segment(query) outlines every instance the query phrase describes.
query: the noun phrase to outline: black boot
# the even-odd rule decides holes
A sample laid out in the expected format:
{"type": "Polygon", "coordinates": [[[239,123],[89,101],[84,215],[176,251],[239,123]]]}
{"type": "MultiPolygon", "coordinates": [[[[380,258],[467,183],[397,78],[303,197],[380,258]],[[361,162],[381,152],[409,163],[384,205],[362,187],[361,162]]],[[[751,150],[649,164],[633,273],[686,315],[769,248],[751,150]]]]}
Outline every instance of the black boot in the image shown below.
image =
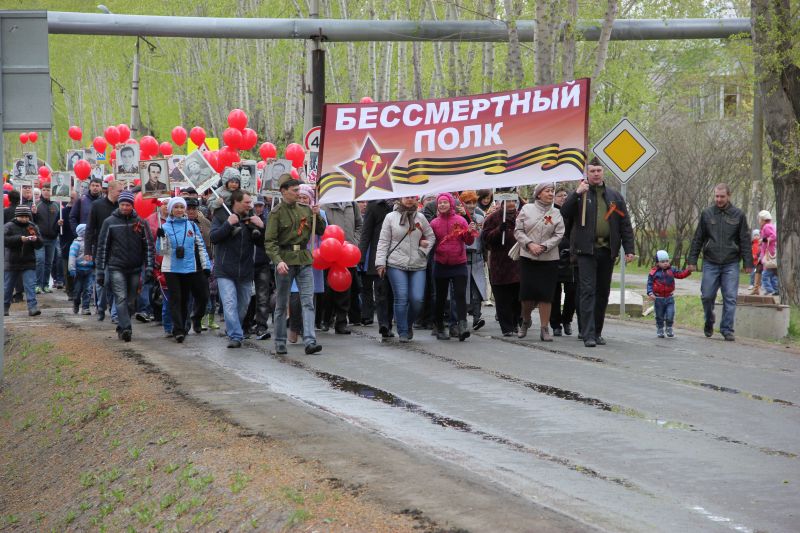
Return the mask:
{"type": "Polygon", "coordinates": [[[435,330],[436,338],[439,340],[450,340],[450,336],[447,332],[446,333],[442,324],[438,324],[435,326],[435,330]]]}
{"type": "Polygon", "coordinates": [[[463,341],[470,337],[470,330],[467,325],[467,320],[461,320],[458,324],[458,335],[459,341],[463,341]]]}

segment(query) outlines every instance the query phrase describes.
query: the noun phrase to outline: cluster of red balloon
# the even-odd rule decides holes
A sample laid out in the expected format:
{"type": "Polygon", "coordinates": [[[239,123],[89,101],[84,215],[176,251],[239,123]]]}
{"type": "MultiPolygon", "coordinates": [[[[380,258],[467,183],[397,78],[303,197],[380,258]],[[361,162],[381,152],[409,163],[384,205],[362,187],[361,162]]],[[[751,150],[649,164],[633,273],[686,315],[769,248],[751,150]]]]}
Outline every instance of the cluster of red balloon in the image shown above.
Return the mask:
{"type": "Polygon", "coordinates": [[[336,225],[328,225],[323,233],[321,246],[312,252],[313,260],[313,268],[321,270],[328,270],[327,280],[332,289],[339,292],[347,290],[352,282],[352,277],[348,269],[357,265],[361,258],[361,253],[358,247],[344,240],[345,236],[343,229],[336,225]]]}
{"type": "Polygon", "coordinates": [[[75,125],[69,127],[68,132],[68,136],[74,141],[80,141],[82,138],[82,132],[81,128],[75,125]]]}
{"type": "Polygon", "coordinates": [[[27,133],[21,133],[19,136],[20,141],[24,146],[27,142],[36,143],[38,139],[38,132],[29,132],[27,133]]]}

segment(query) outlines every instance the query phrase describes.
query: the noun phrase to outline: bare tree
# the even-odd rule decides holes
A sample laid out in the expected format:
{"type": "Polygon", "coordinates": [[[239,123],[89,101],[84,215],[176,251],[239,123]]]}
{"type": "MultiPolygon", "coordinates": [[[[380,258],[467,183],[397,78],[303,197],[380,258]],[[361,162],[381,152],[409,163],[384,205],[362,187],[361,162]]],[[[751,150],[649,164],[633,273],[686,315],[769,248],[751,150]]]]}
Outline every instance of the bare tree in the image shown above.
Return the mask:
{"type": "Polygon", "coordinates": [[[508,54],[506,67],[507,77],[512,86],[521,87],[524,80],[524,74],[522,66],[520,45],[517,27],[517,20],[520,18],[522,10],[522,2],[519,0],[504,0],[504,4],[507,20],[506,20],[509,38],[508,49],[508,54]]]}
{"type": "MultiPolygon", "coordinates": [[[[592,75],[593,80],[597,79],[601,74],[605,67],[608,50],[612,29],[613,23],[616,18],[618,7],[618,0],[608,0],[607,8],[605,14],[597,49],[594,69],[592,75]]],[[[599,85],[593,82],[591,89],[590,101],[593,101],[599,85]]]]}

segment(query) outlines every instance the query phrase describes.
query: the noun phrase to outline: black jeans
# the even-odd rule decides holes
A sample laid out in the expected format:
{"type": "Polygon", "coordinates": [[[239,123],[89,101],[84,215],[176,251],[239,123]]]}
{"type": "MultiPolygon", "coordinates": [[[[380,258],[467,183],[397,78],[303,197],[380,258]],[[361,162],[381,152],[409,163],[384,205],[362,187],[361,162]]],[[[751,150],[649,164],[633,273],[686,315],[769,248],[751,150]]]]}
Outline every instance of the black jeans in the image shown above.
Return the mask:
{"type": "Polygon", "coordinates": [[[125,272],[118,270],[108,269],[108,278],[105,283],[110,284],[110,288],[115,300],[118,317],[117,332],[128,331],[132,330],[131,323],[131,316],[135,311],[137,300],[141,271],[137,270],[129,272],[125,272]]]}
{"type": "Polygon", "coordinates": [[[393,317],[393,302],[394,300],[391,285],[387,276],[382,277],[368,274],[364,276],[364,284],[362,290],[363,299],[362,316],[365,319],[372,319],[376,313],[379,326],[384,326],[391,328],[393,317]]]}
{"type": "Polygon", "coordinates": [[[456,314],[458,321],[466,320],[467,311],[466,298],[467,275],[440,278],[435,278],[436,301],[434,313],[436,326],[441,328],[443,323],[443,315],[449,290],[449,285],[452,280],[453,286],[453,297],[455,301],[456,309],[456,314]]]}
{"type": "Polygon", "coordinates": [[[192,317],[194,321],[199,322],[205,313],[208,297],[208,280],[202,272],[179,274],[169,272],[165,274],[167,287],[169,291],[169,298],[168,303],[173,326],[173,335],[187,334],[186,328],[188,313],[189,298],[190,293],[194,300],[194,307],[192,317]]]}
{"type": "Polygon", "coordinates": [[[272,294],[274,289],[274,274],[270,263],[263,266],[256,267],[254,279],[255,285],[255,322],[258,327],[266,330],[268,325],[268,320],[272,312],[270,303],[272,294]]]}
{"type": "Polygon", "coordinates": [[[519,299],[519,283],[497,285],[492,284],[492,291],[495,301],[495,308],[499,324],[503,333],[514,333],[517,329],[521,315],[521,305],[519,299]]]}
{"type": "MultiPolygon", "coordinates": [[[[334,291],[329,285],[327,279],[328,271],[325,272],[325,306],[323,316],[323,320],[330,325],[334,325],[337,328],[343,328],[347,326],[348,320],[348,315],[351,303],[351,292],[352,286],[344,291],[334,291]]],[[[349,268],[350,273],[354,283],[356,283],[357,275],[355,268],[349,268]]]]}
{"type": "Polygon", "coordinates": [[[553,328],[561,328],[563,324],[570,324],[575,313],[577,302],[577,284],[574,282],[565,282],[559,281],[556,285],[554,296],[552,302],[552,306],[550,318],[550,326],[553,328]],[[562,286],[563,286],[564,299],[563,308],[561,304],[562,286]]]}
{"type": "Polygon", "coordinates": [[[607,307],[614,264],[610,250],[606,248],[595,248],[594,255],[578,255],[579,313],[579,325],[584,340],[595,339],[601,336],[604,324],[605,312],[607,307]]]}

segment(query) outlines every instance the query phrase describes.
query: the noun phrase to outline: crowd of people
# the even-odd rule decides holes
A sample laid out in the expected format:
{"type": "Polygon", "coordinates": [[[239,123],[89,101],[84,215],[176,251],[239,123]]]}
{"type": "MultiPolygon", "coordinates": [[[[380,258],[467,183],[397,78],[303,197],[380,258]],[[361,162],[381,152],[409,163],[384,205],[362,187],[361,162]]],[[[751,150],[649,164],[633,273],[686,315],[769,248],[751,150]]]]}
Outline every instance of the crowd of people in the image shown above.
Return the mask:
{"type": "MultiPolygon", "coordinates": [[[[66,290],[74,311],[104,321],[107,311],[121,341],[131,341],[134,322],[160,322],[167,336],[182,344],[189,334],[221,329],[217,321],[221,315],[229,348],[239,348],[245,338],[274,339],[274,353],[286,354],[288,345],[302,341],[307,355],[322,351],[316,332],[333,330],[333,334],[348,335],[353,325],[378,327],[380,338],[411,342],[420,330],[429,330],[436,339],[465,341],[486,324],[483,303],[490,303],[503,336],[523,338],[528,335],[538,308],[540,342],[574,334],[573,321],[577,316],[577,336],[587,348],[605,344],[604,322],[615,262],[634,260],[634,232],[624,197],[605,182],[603,167],[595,160],[588,162],[587,177],[572,190],[547,182],[528,188],[514,200],[494,201],[491,190],[464,191],[416,197],[318,205],[315,188],[285,174],[278,180],[279,197],[255,197],[240,188],[241,178],[236,168],[226,168],[218,195],[199,195],[191,187],[162,200],[152,214],[143,218],[134,208],[134,191],[125,190],[122,182],[92,179],[85,194],[63,205],[50,201],[49,186],[43,185],[38,203],[26,188],[8,195],[12,205],[6,209],[5,314],[24,291],[29,315],[39,315],[36,293],[51,292],[50,281],[66,290]],[[345,241],[359,247],[362,261],[350,270],[352,283],[345,291],[332,288],[324,272],[313,267],[312,249],[318,246],[328,224],[340,227],[345,241]]],[[[713,304],[720,287],[725,302],[720,333],[732,341],[739,260],[758,264],[760,285],[767,294],[778,293],[775,272],[775,230],[768,212],[761,212],[762,226],[750,249],[750,233],[741,211],[730,204],[728,187],[721,183],[715,190],[715,205],[703,212],[685,270],[673,268],[666,250],[657,252],[648,282],[647,294],[655,302],[658,337],[674,336],[674,279],[689,276],[703,253],[703,299],[708,337],[715,323],[713,304]]]]}

